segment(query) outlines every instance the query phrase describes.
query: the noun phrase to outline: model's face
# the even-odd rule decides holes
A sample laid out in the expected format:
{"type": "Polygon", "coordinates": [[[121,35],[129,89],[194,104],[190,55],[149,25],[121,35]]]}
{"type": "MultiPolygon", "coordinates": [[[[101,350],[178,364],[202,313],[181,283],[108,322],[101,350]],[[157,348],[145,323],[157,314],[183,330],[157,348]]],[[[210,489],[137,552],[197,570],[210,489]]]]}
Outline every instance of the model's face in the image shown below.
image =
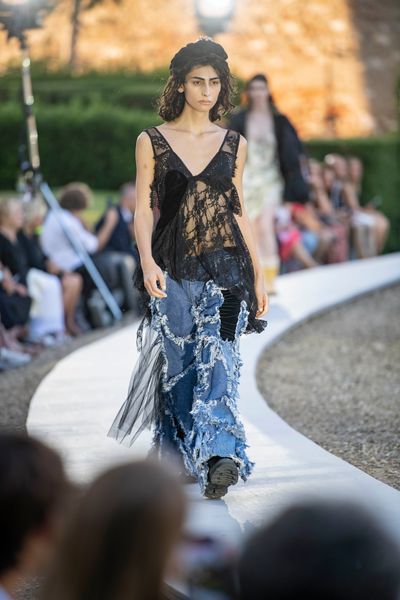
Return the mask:
{"type": "Polygon", "coordinates": [[[217,102],[221,88],[221,81],[219,75],[211,65],[194,67],[186,76],[185,83],[178,88],[179,91],[184,93],[186,102],[195,110],[201,112],[209,112],[217,102]]]}
{"type": "Polygon", "coordinates": [[[262,104],[266,104],[268,100],[270,92],[269,91],[268,85],[264,82],[260,80],[255,80],[247,87],[247,92],[250,103],[262,104]]]}

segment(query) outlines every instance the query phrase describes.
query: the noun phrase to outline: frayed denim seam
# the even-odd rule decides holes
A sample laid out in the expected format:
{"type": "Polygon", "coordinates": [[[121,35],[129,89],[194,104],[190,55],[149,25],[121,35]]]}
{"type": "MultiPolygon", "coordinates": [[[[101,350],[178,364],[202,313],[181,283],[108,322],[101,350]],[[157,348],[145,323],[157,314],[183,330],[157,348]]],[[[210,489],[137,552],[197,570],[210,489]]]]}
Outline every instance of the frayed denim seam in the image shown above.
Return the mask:
{"type": "MultiPolygon", "coordinates": [[[[237,409],[238,383],[242,363],[239,351],[240,335],[245,331],[249,312],[245,300],[241,301],[234,340],[223,340],[219,334],[221,323],[219,309],[224,299],[223,294],[213,280],[208,280],[206,284],[198,305],[193,305],[191,311],[196,327],[195,332],[186,336],[176,336],[169,328],[167,315],[160,314],[160,298],[151,297],[152,325],[159,333],[163,358],[163,364],[161,377],[164,399],[168,398],[163,409],[173,422],[178,423],[184,435],[183,441],[175,430],[174,439],[182,454],[185,466],[189,473],[198,477],[201,491],[204,492],[207,482],[208,469],[207,460],[214,455],[205,451],[221,430],[231,433],[236,439],[234,455],[229,456],[238,464],[240,477],[246,481],[254,465],[247,457],[245,451],[247,447],[244,429],[237,409]],[[171,407],[170,391],[192,368],[196,368],[198,379],[194,389],[192,414],[193,420],[193,428],[189,433],[171,407]],[[186,369],[168,379],[168,359],[162,335],[182,348],[186,342],[195,342],[194,359],[186,369]],[[207,392],[212,368],[217,360],[221,361],[226,372],[227,382],[226,393],[220,398],[206,401],[200,396],[207,392]],[[232,414],[233,423],[229,423],[226,419],[213,415],[212,410],[223,403],[232,414]],[[224,352],[224,345],[229,345],[229,350],[232,354],[233,369],[228,366],[224,352]],[[207,326],[217,324],[218,335],[207,333],[207,326]],[[216,295],[216,303],[209,308],[208,300],[216,295]],[[205,363],[202,356],[204,351],[209,351],[209,360],[205,363]],[[215,310],[210,314],[203,314],[206,308],[215,310]],[[210,426],[216,430],[210,431],[210,426]]],[[[154,433],[153,446],[160,445],[164,435],[160,423],[154,433]]]]}
{"type": "MultiPolygon", "coordinates": [[[[177,382],[196,367],[194,359],[183,371],[168,379],[168,359],[164,341],[165,338],[169,339],[181,348],[184,348],[184,343],[193,342],[195,338],[194,333],[187,336],[176,336],[169,328],[167,315],[161,314],[160,307],[160,302],[163,298],[150,297],[150,305],[152,313],[152,327],[157,331],[159,338],[163,360],[161,379],[163,395],[163,404],[162,409],[165,415],[169,417],[175,426],[176,421],[184,434],[184,441],[179,437],[175,428],[174,435],[174,439],[181,453],[185,467],[192,476],[197,477],[196,467],[191,459],[191,454],[190,449],[185,442],[188,438],[188,433],[182,422],[172,409],[171,402],[170,392],[177,382]]],[[[153,437],[152,448],[154,452],[161,447],[163,439],[165,436],[162,428],[162,424],[158,423],[155,428],[153,437]]]]}
{"type": "Polygon", "coordinates": [[[237,409],[239,372],[242,364],[239,351],[239,344],[240,336],[246,327],[249,312],[245,301],[241,302],[235,333],[234,340],[223,340],[220,336],[208,335],[203,332],[209,322],[218,323],[218,333],[221,325],[219,309],[224,299],[223,294],[212,280],[207,282],[205,293],[199,305],[192,310],[193,316],[198,319],[195,354],[199,378],[194,390],[194,401],[191,413],[195,422],[191,434],[191,442],[195,444],[195,459],[198,466],[198,473],[200,486],[203,492],[207,483],[208,467],[204,468],[207,460],[213,456],[205,451],[222,429],[233,434],[236,439],[235,454],[230,456],[238,465],[241,478],[245,481],[251,472],[254,465],[247,457],[245,451],[247,447],[245,431],[237,409]],[[216,360],[221,360],[226,371],[227,381],[227,393],[220,398],[206,402],[200,396],[209,389],[210,370],[214,367],[216,360]],[[223,404],[231,411],[234,423],[230,424],[222,418],[216,417],[212,414],[212,409],[223,404]],[[205,308],[208,297],[218,295],[214,314],[204,317],[200,312],[205,308]],[[232,354],[233,364],[233,372],[227,365],[223,349],[224,345],[230,346],[229,350],[232,354]],[[202,354],[211,344],[210,359],[208,363],[202,362],[202,354]],[[210,426],[214,426],[215,431],[210,431],[210,426]]]}

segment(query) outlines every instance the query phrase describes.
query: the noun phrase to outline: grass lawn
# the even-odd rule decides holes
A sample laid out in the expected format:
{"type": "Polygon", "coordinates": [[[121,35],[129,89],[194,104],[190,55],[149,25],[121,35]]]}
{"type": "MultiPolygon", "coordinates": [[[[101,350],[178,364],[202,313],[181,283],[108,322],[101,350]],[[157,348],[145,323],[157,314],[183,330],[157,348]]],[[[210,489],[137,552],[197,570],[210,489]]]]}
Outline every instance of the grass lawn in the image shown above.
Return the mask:
{"type": "MultiPolygon", "coordinates": [[[[93,190],[93,197],[91,205],[84,213],[84,217],[89,226],[93,226],[104,210],[107,205],[109,200],[114,203],[117,202],[117,191],[111,190],[93,190]]],[[[0,202],[3,198],[7,198],[11,196],[17,196],[18,194],[12,190],[0,190],[0,202]]],[[[56,196],[60,190],[60,188],[52,189],[56,196]]]]}

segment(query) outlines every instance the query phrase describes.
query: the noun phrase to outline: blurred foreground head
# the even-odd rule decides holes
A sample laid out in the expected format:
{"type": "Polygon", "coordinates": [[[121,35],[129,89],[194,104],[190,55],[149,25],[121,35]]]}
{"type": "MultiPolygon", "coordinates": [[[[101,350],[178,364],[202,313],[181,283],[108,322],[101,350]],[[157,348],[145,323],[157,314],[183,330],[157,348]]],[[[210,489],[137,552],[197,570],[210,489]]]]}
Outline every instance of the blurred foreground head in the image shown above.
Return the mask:
{"type": "Polygon", "coordinates": [[[184,497],[180,485],[165,467],[150,461],[141,461],[115,467],[98,477],[85,493],[69,525],[65,539],[56,558],[43,597],[49,600],[156,600],[161,599],[161,588],[176,546],[180,538],[184,514],[184,497]]]}
{"type": "Polygon", "coordinates": [[[250,539],[242,556],[239,569],[241,600],[294,600],[302,597],[311,600],[398,600],[400,592],[400,550],[368,512],[353,503],[321,503],[300,504],[287,509],[271,523],[265,526],[250,539]]]}
{"type": "Polygon", "coordinates": [[[66,480],[61,459],[57,453],[39,441],[23,434],[9,433],[0,433],[0,581],[13,579],[13,574],[20,577],[36,574],[45,567],[60,533],[63,511],[67,494],[70,490],[66,480]]]}

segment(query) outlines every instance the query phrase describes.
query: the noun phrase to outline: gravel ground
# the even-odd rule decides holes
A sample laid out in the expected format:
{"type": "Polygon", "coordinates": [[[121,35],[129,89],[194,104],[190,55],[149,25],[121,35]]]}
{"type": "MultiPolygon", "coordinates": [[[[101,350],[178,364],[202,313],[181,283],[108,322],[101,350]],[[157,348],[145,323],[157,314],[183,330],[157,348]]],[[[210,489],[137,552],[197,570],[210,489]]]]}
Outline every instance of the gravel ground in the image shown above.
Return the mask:
{"type": "Polygon", "coordinates": [[[264,352],[259,362],[257,380],[260,389],[269,406],[294,428],[327,450],[394,488],[400,488],[400,284],[392,287],[377,291],[308,321],[289,333],[275,345],[264,352]]]}

